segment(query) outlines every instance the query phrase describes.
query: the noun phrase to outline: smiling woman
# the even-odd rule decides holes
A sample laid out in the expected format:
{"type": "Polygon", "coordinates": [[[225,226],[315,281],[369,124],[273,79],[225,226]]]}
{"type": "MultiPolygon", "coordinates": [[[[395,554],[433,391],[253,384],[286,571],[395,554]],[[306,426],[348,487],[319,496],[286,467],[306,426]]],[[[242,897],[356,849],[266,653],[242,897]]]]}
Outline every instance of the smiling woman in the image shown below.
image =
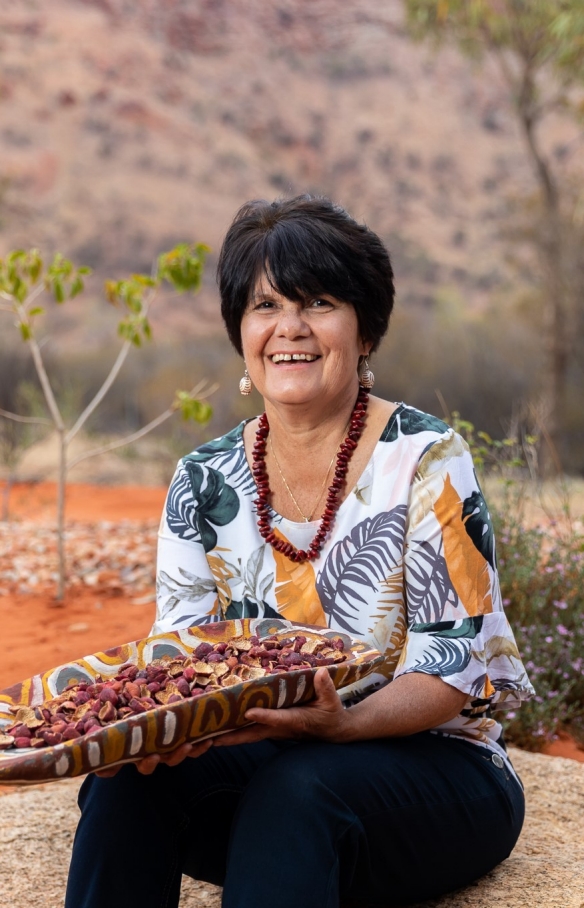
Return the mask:
{"type": "Polygon", "coordinates": [[[380,239],[367,227],[354,221],[345,210],[326,199],[303,196],[275,202],[253,201],[242,206],[228,232],[220,255],[218,273],[222,313],[230,340],[242,356],[241,329],[242,317],[250,305],[256,286],[265,277],[270,290],[277,292],[287,299],[304,303],[326,297],[349,303],[357,316],[360,336],[375,350],[386,332],[394,300],[393,271],[387,251],[380,239]]]}
{"type": "Polygon", "coordinates": [[[182,458],[169,491],[159,536],[157,613],[153,633],[243,617],[310,623],[363,638],[385,656],[379,671],[337,693],[325,668],[315,673],[315,700],[300,708],[247,710],[248,728],[166,755],[154,755],[107,778],[88,778],[80,792],[82,815],[73,853],[66,908],[170,908],[179,902],[181,872],[224,886],[224,908],[332,908],[349,899],[395,906],[431,898],[469,883],[508,856],[520,832],[524,809],[523,793],[491,708],[517,707],[532,691],[501,605],[491,522],[465,441],[436,417],[368,394],[374,380],[367,361],[386,331],[393,303],[393,276],[388,254],[378,237],[329,200],[303,196],[296,199],[245,204],[226,235],[218,270],[223,316],[234,347],[245,360],[244,394],[252,381],[263,397],[265,412],[182,458]],[[143,860],[143,839],[128,832],[128,816],[135,827],[158,829],[156,859],[142,875],[127,872],[143,860]]]}
{"type": "Polygon", "coordinates": [[[324,413],[329,409],[339,410],[346,405],[357,388],[357,369],[360,358],[368,354],[372,345],[361,340],[356,312],[351,304],[329,297],[304,302],[289,300],[271,287],[266,276],[259,281],[241,322],[241,339],[244,358],[251,380],[262,396],[268,408],[280,404],[295,407],[319,399],[319,410],[324,413]]]}

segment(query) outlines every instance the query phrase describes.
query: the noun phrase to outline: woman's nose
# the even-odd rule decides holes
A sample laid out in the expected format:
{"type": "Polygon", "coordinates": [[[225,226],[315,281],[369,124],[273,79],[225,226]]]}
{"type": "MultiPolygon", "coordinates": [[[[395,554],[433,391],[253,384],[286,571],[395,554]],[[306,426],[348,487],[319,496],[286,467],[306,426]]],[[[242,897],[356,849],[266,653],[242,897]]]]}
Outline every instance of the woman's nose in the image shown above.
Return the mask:
{"type": "Polygon", "coordinates": [[[310,327],[306,318],[303,307],[300,305],[284,306],[279,315],[277,333],[282,336],[288,337],[301,336],[307,336],[310,332],[310,327]]]}

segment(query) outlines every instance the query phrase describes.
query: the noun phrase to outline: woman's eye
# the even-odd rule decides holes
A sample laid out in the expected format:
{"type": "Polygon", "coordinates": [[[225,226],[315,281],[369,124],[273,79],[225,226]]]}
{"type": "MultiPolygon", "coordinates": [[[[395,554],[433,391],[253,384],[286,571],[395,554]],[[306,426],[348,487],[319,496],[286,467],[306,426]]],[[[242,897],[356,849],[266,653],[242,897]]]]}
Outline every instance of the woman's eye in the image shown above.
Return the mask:
{"type": "Polygon", "coordinates": [[[325,299],[319,298],[312,301],[310,305],[314,308],[322,308],[329,307],[333,304],[329,301],[325,299]]]}

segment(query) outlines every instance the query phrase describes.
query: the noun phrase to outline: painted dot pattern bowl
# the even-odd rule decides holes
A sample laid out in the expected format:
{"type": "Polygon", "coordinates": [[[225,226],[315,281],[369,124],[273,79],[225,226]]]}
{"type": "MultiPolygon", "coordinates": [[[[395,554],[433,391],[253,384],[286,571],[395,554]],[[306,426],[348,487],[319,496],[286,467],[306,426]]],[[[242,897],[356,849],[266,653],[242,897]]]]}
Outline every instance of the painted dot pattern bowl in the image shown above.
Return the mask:
{"type": "MultiPolygon", "coordinates": [[[[261,677],[153,709],[112,723],[89,735],[41,749],[13,749],[0,751],[0,784],[30,784],[77,776],[120,763],[141,758],[152,753],[166,753],[185,743],[200,740],[247,724],[245,713],[250,707],[283,708],[308,702],[314,695],[314,668],[304,667],[299,670],[261,677]]],[[[220,622],[150,637],[70,662],[28,679],[0,692],[0,732],[15,722],[10,707],[35,707],[60,694],[72,683],[93,682],[98,675],[105,680],[116,675],[122,665],[134,664],[141,668],[157,658],[191,655],[201,642],[217,643],[241,636],[263,637],[275,634],[285,638],[291,633],[343,639],[348,660],[326,667],[337,689],[353,684],[375,670],[383,660],[383,656],[364,642],[335,631],[276,619],[257,618],[220,622]]]]}

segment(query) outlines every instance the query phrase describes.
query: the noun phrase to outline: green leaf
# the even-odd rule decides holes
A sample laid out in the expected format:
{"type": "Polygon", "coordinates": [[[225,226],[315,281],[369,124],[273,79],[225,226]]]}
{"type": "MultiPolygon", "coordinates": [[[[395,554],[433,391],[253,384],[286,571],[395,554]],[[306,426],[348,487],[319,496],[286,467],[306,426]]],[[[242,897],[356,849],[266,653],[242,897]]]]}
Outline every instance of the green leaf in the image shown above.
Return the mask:
{"type": "Polygon", "coordinates": [[[107,301],[113,305],[119,305],[118,291],[117,289],[118,285],[116,281],[110,280],[106,280],[104,285],[105,293],[107,301]]]}
{"type": "Polygon", "coordinates": [[[210,404],[205,401],[196,401],[196,407],[195,420],[200,424],[204,425],[211,419],[213,410],[210,404]]]}
{"type": "Polygon", "coordinates": [[[53,290],[56,302],[60,304],[64,302],[65,298],[65,293],[64,289],[63,284],[60,278],[55,277],[53,280],[53,290]]]}
{"type": "Polygon", "coordinates": [[[128,315],[127,317],[121,320],[118,326],[118,334],[126,340],[131,342],[134,346],[139,347],[142,345],[142,338],[150,339],[151,333],[150,325],[143,316],[128,315]]]}
{"type": "Polygon", "coordinates": [[[78,273],[73,282],[70,289],[70,298],[74,298],[82,292],[84,288],[84,283],[82,279],[78,273]]]}
{"type": "Polygon", "coordinates": [[[13,283],[12,294],[20,303],[24,303],[25,300],[28,294],[28,288],[25,282],[19,277],[15,275],[13,283]]]}
{"type": "Polygon", "coordinates": [[[180,244],[172,250],[159,256],[157,276],[159,280],[167,280],[178,292],[195,291],[200,288],[206,254],[211,250],[204,244],[191,245],[187,244],[180,244]]]}
{"type": "Polygon", "coordinates": [[[43,261],[40,254],[36,253],[29,267],[29,274],[32,284],[35,284],[37,282],[42,270],[43,265],[43,261]]]}
{"type": "Polygon", "coordinates": [[[132,280],[136,283],[142,286],[149,287],[157,287],[157,281],[153,278],[147,275],[141,274],[132,274],[132,280]]]}
{"type": "Polygon", "coordinates": [[[174,406],[176,409],[180,410],[183,420],[196,422],[200,424],[204,424],[208,422],[212,415],[212,407],[205,401],[201,401],[191,396],[190,392],[182,391],[177,391],[174,406]]]}
{"type": "Polygon", "coordinates": [[[30,326],[24,322],[20,322],[19,327],[22,339],[25,341],[29,341],[32,336],[32,332],[30,326]]]}
{"type": "Polygon", "coordinates": [[[45,309],[42,307],[33,307],[28,313],[29,317],[32,317],[40,315],[44,313],[45,309]]]}

